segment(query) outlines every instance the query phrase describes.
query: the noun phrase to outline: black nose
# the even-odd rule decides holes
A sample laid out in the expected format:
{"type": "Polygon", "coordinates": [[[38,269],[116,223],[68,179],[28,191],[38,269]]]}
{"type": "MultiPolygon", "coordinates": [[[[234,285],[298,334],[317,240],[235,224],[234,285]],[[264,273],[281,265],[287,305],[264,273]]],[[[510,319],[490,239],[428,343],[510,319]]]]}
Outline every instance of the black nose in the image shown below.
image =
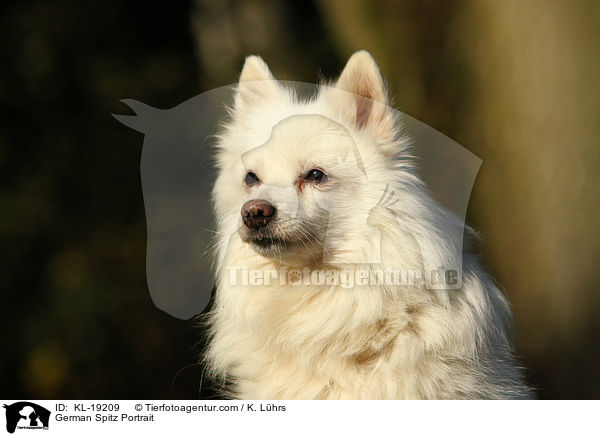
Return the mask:
{"type": "Polygon", "coordinates": [[[257,230],[266,225],[275,214],[275,207],[265,200],[252,200],[245,203],[241,209],[241,213],[244,224],[248,227],[257,230]]]}

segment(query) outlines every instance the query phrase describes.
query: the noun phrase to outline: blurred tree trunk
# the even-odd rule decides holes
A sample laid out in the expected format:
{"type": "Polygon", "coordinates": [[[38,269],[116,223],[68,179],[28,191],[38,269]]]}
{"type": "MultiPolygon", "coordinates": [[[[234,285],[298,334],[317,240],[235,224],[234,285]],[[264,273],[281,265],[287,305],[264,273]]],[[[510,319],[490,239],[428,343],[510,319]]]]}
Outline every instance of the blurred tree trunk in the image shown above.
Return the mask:
{"type": "Polygon", "coordinates": [[[600,386],[595,375],[598,357],[599,296],[596,283],[600,261],[599,215],[600,157],[600,82],[599,31],[600,3],[593,1],[568,2],[560,1],[473,1],[464,11],[461,26],[466,30],[463,40],[474,82],[474,95],[468,117],[462,127],[484,161],[482,177],[473,197],[477,215],[487,233],[489,257],[515,305],[523,352],[541,373],[540,379],[563,397],[596,396],[600,386]]]}

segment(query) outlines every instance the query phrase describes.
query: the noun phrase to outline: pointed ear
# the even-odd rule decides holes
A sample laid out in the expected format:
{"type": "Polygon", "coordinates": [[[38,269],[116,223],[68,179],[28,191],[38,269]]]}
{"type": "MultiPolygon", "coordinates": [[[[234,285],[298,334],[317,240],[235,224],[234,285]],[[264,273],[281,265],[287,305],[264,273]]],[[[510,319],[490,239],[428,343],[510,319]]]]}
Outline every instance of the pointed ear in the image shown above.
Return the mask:
{"type": "Polygon", "coordinates": [[[340,97],[342,101],[338,101],[338,106],[343,106],[345,116],[353,125],[359,129],[370,127],[378,137],[388,133],[394,126],[391,110],[388,106],[388,94],[386,86],[380,72],[379,68],[373,58],[368,52],[363,50],[357,52],[351,56],[334,87],[352,94],[340,97]]]}
{"type": "Polygon", "coordinates": [[[266,103],[275,98],[279,98],[283,93],[281,88],[273,76],[266,63],[258,56],[248,56],[245,61],[240,77],[235,98],[235,111],[242,111],[257,104],[266,103]]]}

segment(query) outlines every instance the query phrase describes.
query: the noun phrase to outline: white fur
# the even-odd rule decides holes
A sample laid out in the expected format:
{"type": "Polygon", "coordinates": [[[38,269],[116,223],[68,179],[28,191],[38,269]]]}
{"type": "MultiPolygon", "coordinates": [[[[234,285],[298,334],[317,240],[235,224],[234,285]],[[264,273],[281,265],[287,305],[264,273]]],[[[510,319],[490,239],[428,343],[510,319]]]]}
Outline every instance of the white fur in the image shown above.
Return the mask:
{"type": "Polygon", "coordinates": [[[285,268],[314,269],[370,263],[372,258],[389,267],[418,268],[456,261],[456,246],[446,235],[460,223],[433,201],[415,174],[393,111],[387,105],[387,93],[378,68],[368,52],[358,52],[352,56],[337,83],[322,87],[318,97],[302,102],[278,83],[260,57],[247,58],[230,118],[220,137],[217,158],[219,175],[212,194],[218,223],[217,257],[217,289],[214,310],[210,315],[211,341],[205,358],[214,377],[227,382],[230,397],[244,399],[476,399],[525,398],[531,395],[514,360],[509,335],[511,315],[507,301],[472,255],[464,253],[462,288],[455,290],[428,290],[424,285],[343,287],[337,286],[280,285],[278,281],[262,286],[231,285],[228,267],[234,265],[260,270],[285,268]],[[273,255],[260,254],[242,238],[240,208],[247,200],[260,198],[271,202],[278,208],[276,226],[281,235],[302,241],[273,255]],[[316,166],[331,172],[332,180],[326,187],[295,186],[299,175],[316,166]],[[249,168],[260,176],[262,185],[249,189],[242,183],[249,168]],[[387,187],[398,201],[373,209],[387,187]],[[351,152],[358,148],[363,169],[351,152]],[[329,221],[325,222],[321,210],[329,211],[329,221]]]}

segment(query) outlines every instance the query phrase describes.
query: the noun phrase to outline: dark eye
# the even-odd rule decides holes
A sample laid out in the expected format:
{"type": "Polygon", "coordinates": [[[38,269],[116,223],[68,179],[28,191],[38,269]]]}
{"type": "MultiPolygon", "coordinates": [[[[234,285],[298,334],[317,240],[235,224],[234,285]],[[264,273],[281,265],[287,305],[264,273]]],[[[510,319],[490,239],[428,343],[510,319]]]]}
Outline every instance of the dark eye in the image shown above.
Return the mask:
{"type": "Polygon", "coordinates": [[[252,186],[257,184],[261,182],[260,181],[258,177],[255,173],[250,171],[246,174],[245,179],[244,181],[247,186],[252,186]]]}
{"type": "Polygon", "coordinates": [[[321,183],[327,180],[327,176],[325,173],[318,169],[313,169],[309,171],[305,177],[305,179],[316,183],[321,183]]]}

